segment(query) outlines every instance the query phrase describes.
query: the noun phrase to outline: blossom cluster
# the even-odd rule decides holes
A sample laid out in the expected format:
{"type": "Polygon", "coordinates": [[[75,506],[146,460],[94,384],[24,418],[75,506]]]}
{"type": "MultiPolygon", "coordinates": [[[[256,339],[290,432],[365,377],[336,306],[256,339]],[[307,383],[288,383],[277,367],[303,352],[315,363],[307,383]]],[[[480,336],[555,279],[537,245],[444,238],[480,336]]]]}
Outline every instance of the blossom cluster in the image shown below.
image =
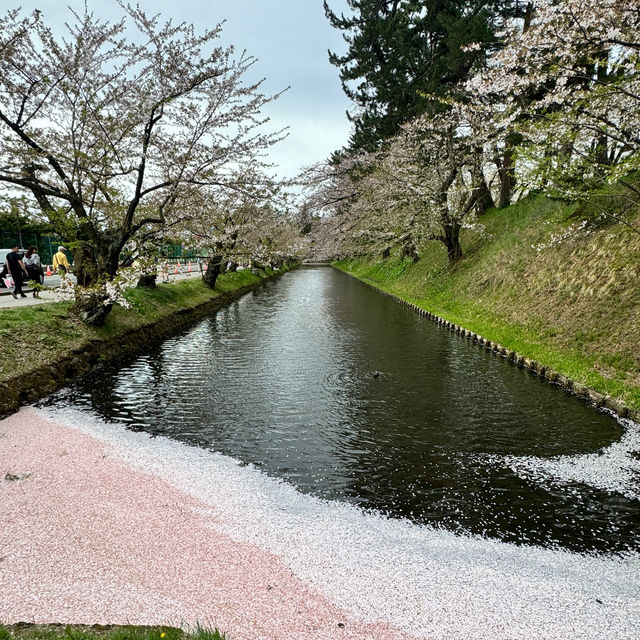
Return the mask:
{"type": "Polygon", "coordinates": [[[539,0],[531,22],[524,30],[521,24],[513,23],[507,29],[504,48],[493,55],[489,72],[477,74],[467,82],[466,89],[478,100],[490,99],[496,106],[496,120],[505,131],[516,131],[522,138],[519,148],[519,179],[532,189],[544,189],[553,195],[573,199],[585,197],[595,187],[617,182],[640,167],[640,12],[634,4],[618,0],[565,0],[561,2],[539,0]]]}
{"type": "MultiPolygon", "coordinates": [[[[317,243],[325,245],[327,255],[342,256],[389,252],[398,245],[412,253],[427,239],[440,239],[454,261],[462,254],[457,235],[462,227],[476,229],[477,216],[488,206],[503,206],[529,192],[540,192],[569,201],[597,200],[595,208],[607,219],[629,223],[620,212],[602,204],[598,191],[615,182],[624,190],[625,212],[636,210],[640,202],[640,191],[627,178],[640,169],[640,12],[635,4],[617,0],[538,0],[525,21],[515,20],[506,24],[499,49],[487,52],[487,65],[456,88],[455,98],[433,99],[434,108],[408,123],[376,152],[351,156],[311,168],[304,177],[307,190],[307,202],[318,214],[332,217],[318,226],[317,243]]],[[[586,226],[580,223],[561,237],[551,239],[551,244],[571,239],[586,226]]],[[[468,51],[480,51],[481,45],[470,45],[468,51]]]]}
{"type": "Polygon", "coordinates": [[[551,234],[546,242],[533,245],[530,247],[538,253],[551,248],[556,247],[570,240],[574,240],[587,234],[589,230],[587,226],[589,221],[583,220],[573,224],[563,231],[563,232],[551,234]]]}

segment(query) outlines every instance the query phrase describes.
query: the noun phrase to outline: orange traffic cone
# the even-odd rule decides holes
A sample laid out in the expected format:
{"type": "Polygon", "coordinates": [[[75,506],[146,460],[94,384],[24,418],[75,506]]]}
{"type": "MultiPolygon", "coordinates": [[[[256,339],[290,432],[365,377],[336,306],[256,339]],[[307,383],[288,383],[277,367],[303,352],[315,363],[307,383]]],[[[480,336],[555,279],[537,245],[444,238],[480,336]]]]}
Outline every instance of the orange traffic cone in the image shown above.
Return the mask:
{"type": "Polygon", "coordinates": [[[51,276],[53,275],[51,269],[49,265],[47,265],[46,277],[47,276],[51,276]]]}
{"type": "Polygon", "coordinates": [[[189,260],[188,271],[190,273],[192,272],[192,268],[191,263],[189,260]]]}

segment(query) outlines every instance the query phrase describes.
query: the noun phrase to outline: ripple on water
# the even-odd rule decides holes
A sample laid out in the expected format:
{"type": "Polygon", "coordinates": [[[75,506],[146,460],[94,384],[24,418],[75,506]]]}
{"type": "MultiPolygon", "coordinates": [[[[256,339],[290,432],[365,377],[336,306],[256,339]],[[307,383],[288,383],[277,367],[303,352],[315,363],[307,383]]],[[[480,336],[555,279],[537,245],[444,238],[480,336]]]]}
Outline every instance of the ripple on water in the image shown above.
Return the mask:
{"type": "Polygon", "coordinates": [[[525,545],[542,545],[589,552],[621,552],[639,547],[640,514],[637,487],[639,442],[635,425],[591,409],[575,398],[448,332],[347,276],[331,269],[300,269],[241,299],[185,332],[121,364],[103,368],[47,401],[56,406],[88,409],[103,418],[221,452],[293,484],[298,490],[326,499],[343,501],[398,518],[525,545]]]}

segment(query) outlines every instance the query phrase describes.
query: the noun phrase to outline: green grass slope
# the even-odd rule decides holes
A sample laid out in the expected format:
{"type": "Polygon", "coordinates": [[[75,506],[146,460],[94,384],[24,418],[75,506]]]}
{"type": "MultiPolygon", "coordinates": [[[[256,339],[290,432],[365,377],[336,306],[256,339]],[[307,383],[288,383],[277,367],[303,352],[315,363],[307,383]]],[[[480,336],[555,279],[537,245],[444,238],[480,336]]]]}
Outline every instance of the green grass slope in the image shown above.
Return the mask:
{"type": "MultiPolygon", "coordinates": [[[[621,224],[582,229],[572,207],[538,196],[501,210],[492,210],[480,218],[484,231],[463,231],[462,242],[465,258],[453,267],[449,266],[443,244],[432,241],[424,246],[419,262],[397,260],[342,260],[335,265],[376,286],[547,366],[599,392],[619,398],[636,411],[640,409],[640,234],[621,224]]],[[[634,224],[640,229],[640,214],[634,224]]]]}
{"type": "Polygon", "coordinates": [[[21,404],[34,401],[58,388],[71,377],[82,374],[97,363],[135,351],[151,340],[161,339],[170,335],[201,315],[227,303],[234,297],[258,286],[264,279],[283,273],[291,267],[286,267],[277,273],[268,268],[257,275],[247,270],[222,274],[217,280],[215,290],[207,289],[200,278],[159,285],[155,288],[138,288],[127,291],[125,295],[131,306],[127,309],[116,305],[102,327],[89,327],[69,312],[70,302],[49,303],[37,306],[11,307],[0,311],[0,417],[17,410],[21,404]]]}
{"type": "Polygon", "coordinates": [[[71,302],[63,302],[21,307],[16,307],[0,310],[0,340],[2,344],[2,357],[0,361],[0,380],[26,372],[57,359],[92,340],[103,340],[134,330],[147,324],[160,321],[184,310],[196,307],[218,297],[224,293],[260,281],[259,277],[248,270],[226,273],[219,277],[214,291],[207,289],[200,278],[159,285],[154,288],[138,288],[127,291],[125,296],[132,307],[128,309],[115,305],[103,327],[88,327],[68,313],[71,302]]]}

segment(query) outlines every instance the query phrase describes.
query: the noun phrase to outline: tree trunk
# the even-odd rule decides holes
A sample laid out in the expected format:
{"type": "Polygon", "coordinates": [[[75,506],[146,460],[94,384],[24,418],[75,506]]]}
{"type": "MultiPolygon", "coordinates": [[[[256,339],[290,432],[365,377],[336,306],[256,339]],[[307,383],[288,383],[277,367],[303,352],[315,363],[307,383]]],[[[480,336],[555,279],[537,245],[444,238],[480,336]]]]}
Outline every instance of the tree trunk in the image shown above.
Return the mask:
{"type": "Polygon", "coordinates": [[[419,258],[415,245],[411,242],[410,242],[402,246],[402,258],[405,259],[409,258],[416,262],[419,258]]]}
{"type": "Polygon", "coordinates": [[[500,189],[498,207],[502,208],[511,204],[511,199],[513,188],[514,177],[513,154],[513,149],[511,143],[507,140],[502,160],[498,164],[498,172],[500,183],[500,189]]]}
{"type": "Polygon", "coordinates": [[[458,262],[463,256],[459,238],[460,228],[460,224],[455,223],[444,224],[444,235],[442,239],[447,249],[449,262],[451,264],[458,262]]]}
{"type": "Polygon", "coordinates": [[[481,216],[490,208],[495,208],[495,204],[490,190],[485,179],[483,177],[476,189],[475,207],[477,216],[481,216]]]}
{"type": "Polygon", "coordinates": [[[153,273],[154,274],[142,274],[137,283],[137,288],[152,288],[156,287],[157,274],[153,273]]]}
{"type": "Polygon", "coordinates": [[[123,248],[125,244],[125,240],[122,233],[118,232],[112,232],[110,233],[105,233],[102,240],[98,257],[99,276],[105,276],[111,279],[116,276],[120,264],[120,260],[123,248]]]}
{"type": "Polygon", "coordinates": [[[79,285],[86,287],[92,286],[99,280],[105,277],[112,279],[117,273],[124,243],[121,234],[117,233],[105,233],[101,239],[99,246],[93,247],[88,241],[80,241],[74,253],[74,271],[79,285]]]}
{"type": "Polygon", "coordinates": [[[207,268],[202,277],[204,283],[209,289],[214,289],[218,276],[220,275],[222,258],[219,254],[214,256],[207,258],[207,268]]]}
{"type": "Polygon", "coordinates": [[[534,2],[530,1],[527,4],[525,11],[524,21],[523,28],[523,33],[527,32],[531,25],[533,19],[534,9],[534,2]]]}
{"type": "Polygon", "coordinates": [[[88,287],[94,284],[98,279],[98,265],[95,253],[92,247],[85,242],[81,242],[74,251],[74,262],[73,267],[77,282],[81,286],[88,287]]]}
{"type": "Polygon", "coordinates": [[[464,206],[464,210],[465,214],[470,213],[473,208],[475,211],[477,217],[481,216],[490,208],[495,208],[495,204],[490,190],[483,175],[476,183],[467,201],[464,206]]]}
{"type": "Polygon", "coordinates": [[[74,271],[78,284],[75,288],[76,301],[70,311],[76,315],[86,324],[97,326],[103,325],[113,306],[113,302],[108,302],[109,297],[104,286],[105,282],[112,279],[117,273],[120,257],[124,244],[123,235],[118,232],[105,232],[100,239],[99,246],[95,247],[85,240],[79,243],[74,253],[74,271]]]}
{"type": "Polygon", "coordinates": [[[94,326],[102,326],[104,323],[113,306],[113,303],[106,303],[108,296],[102,287],[93,287],[84,289],[76,288],[76,300],[70,311],[81,319],[83,323],[94,326]]]}
{"type": "MultiPolygon", "coordinates": [[[[598,136],[596,152],[596,161],[600,164],[605,166],[609,164],[609,143],[608,136],[603,132],[598,136]]],[[[608,52],[601,52],[598,57],[597,77],[598,83],[603,85],[609,83],[608,58],[608,52]]]]}

